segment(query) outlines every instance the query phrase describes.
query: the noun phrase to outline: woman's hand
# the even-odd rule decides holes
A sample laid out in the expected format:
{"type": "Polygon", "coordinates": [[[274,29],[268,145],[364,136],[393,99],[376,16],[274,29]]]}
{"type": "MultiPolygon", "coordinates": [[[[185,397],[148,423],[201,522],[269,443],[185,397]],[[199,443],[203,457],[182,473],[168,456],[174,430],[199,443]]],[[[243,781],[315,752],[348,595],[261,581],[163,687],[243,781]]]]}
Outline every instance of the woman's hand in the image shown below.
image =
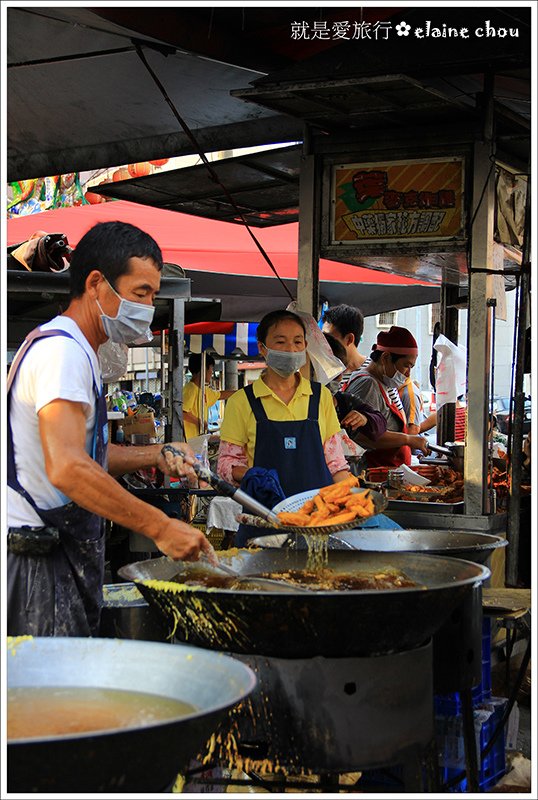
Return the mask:
{"type": "Polygon", "coordinates": [[[428,442],[426,438],[418,435],[408,435],[408,444],[412,450],[421,450],[426,457],[430,452],[428,445],[428,442]]]}
{"type": "Polygon", "coordinates": [[[366,425],[368,421],[365,415],[360,412],[352,410],[342,419],[341,423],[342,427],[347,428],[353,431],[357,429],[366,425]]]}

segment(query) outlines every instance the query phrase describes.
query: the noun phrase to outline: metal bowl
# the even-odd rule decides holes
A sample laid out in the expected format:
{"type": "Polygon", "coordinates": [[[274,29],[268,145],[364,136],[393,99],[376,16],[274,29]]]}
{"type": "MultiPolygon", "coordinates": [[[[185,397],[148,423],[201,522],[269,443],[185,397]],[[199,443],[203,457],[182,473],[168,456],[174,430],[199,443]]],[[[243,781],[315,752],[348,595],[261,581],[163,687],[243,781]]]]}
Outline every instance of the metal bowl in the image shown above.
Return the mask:
{"type": "MultiPolygon", "coordinates": [[[[449,531],[433,529],[421,529],[409,530],[367,528],[346,531],[328,536],[330,550],[376,552],[394,552],[427,553],[431,555],[442,555],[467,559],[476,563],[486,564],[495,550],[504,547],[508,544],[507,540],[499,536],[468,531],[449,531]]],[[[266,549],[277,548],[286,548],[304,550],[307,546],[304,536],[293,534],[276,534],[253,539],[248,543],[252,546],[266,549]]]]}
{"type": "Polygon", "coordinates": [[[256,685],[255,675],[247,666],[230,657],[189,646],[140,641],[66,637],[19,638],[9,643],[7,650],[7,687],[91,687],[144,692],[182,701],[196,706],[199,710],[187,716],[147,725],[106,731],[9,741],[7,746],[8,792],[70,793],[124,792],[129,793],[169,791],[177,776],[199,752],[231,708],[249,694],[256,685]]]}
{"type": "Polygon", "coordinates": [[[103,603],[100,622],[99,637],[106,638],[132,639],[167,642],[169,634],[168,627],[159,614],[146,601],[133,583],[118,583],[103,585],[103,603]]]}
{"type": "MultiPolygon", "coordinates": [[[[418,647],[438,630],[455,607],[475,585],[487,579],[491,572],[481,565],[458,559],[414,553],[374,553],[329,551],[329,566],[337,572],[380,572],[388,568],[400,570],[417,583],[416,587],[393,590],[354,590],[303,592],[246,591],[181,585],[196,566],[184,563],[173,564],[166,558],[152,559],[121,567],[120,575],[135,582],[143,595],[161,611],[179,638],[210,649],[287,658],[307,658],[312,656],[345,657],[385,654],[418,647]]],[[[285,572],[290,569],[306,569],[307,551],[259,550],[236,550],[237,555],[221,556],[222,560],[242,575],[285,572]]]]}

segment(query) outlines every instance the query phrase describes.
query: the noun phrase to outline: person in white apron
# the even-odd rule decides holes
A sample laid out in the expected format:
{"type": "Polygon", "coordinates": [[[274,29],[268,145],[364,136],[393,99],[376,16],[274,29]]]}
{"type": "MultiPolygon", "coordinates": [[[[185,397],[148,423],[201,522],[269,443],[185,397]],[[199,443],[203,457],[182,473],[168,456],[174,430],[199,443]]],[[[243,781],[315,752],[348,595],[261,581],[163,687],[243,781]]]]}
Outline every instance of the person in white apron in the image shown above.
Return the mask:
{"type": "MultiPolygon", "coordinates": [[[[202,550],[212,557],[212,547],[201,532],[131,495],[112,477],[154,466],[171,475],[194,474],[181,458],[166,461],[159,446],[121,448],[107,443],[107,423],[100,364],[110,348],[126,353],[126,344],[150,340],[154,298],[159,289],[162,264],[161,251],[152,237],[130,224],[115,222],[96,224],[80,241],[70,263],[71,296],[67,311],[30,333],[15,357],[8,379],[7,626],[8,635],[50,635],[75,636],[98,635],[104,564],[104,518],[151,538],[162,553],[175,559],[196,560],[202,550]]],[[[185,445],[175,444],[191,458],[185,445]]]]}

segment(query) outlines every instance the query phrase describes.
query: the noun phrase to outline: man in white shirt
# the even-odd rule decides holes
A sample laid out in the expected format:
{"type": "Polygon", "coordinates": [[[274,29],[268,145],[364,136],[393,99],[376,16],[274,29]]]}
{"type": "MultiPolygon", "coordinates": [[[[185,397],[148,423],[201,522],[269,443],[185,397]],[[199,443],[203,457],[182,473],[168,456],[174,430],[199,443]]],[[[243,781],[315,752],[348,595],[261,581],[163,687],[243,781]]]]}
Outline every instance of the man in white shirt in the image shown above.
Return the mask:
{"type": "MultiPolygon", "coordinates": [[[[192,469],[181,460],[162,456],[160,445],[123,448],[107,443],[107,419],[98,351],[105,357],[107,348],[148,340],[153,313],[153,301],[161,283],[162,256],[158,245],[148,234],[126,223],[112,222],[95,225],[79,242],[70,265],[71,296],[67,311],[29,334],[15,357],[8,378],[8,635],[98,635],[104,564],[104,519],[108,519],[151,538],[162,553],[174,559],[195,560],[203,550],[212,556],[210,543],[199,531],[131,495],[113,478],[152,465],[171,475],[193,475],[192,469]]],[[[190,459],[192,455],[185,445],[176,444],[190,459]]]]}

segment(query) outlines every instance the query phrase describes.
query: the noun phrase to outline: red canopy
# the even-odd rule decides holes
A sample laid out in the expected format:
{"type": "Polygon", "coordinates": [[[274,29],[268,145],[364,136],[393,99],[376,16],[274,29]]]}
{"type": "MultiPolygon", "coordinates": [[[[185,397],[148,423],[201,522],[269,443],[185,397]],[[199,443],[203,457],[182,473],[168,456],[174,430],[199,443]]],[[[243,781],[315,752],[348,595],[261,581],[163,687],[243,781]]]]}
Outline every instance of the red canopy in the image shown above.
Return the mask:
{"type": "MultiPolygon", "coordinates": [[[[135,224],[152,235],[163,251],[164,260],[182,266],[193,281],[192,296],[234,299],[242,308],[229,315],[221,314],[222,319],[240,320],[259,319],[249,298],[266,299],[270,294],[273,308],[281,307],[290,301],[244,228],[239,225],[164,210],[125,201],[116,201],[79,207],[70,207],[9,219],[7,226],[7,245],[24,241],[36,230],[64,233],[73,247],[95,223],[118,220],[135,224]]],[[[320,263],[320,279],[323,294],[331,303],[346,302],[360,306],[366,314],[436,301],[437,287],[397,275],[322,259],[320,263]],[[365,306],[366,290],[370,284],[385,286],[381,301],[385,307],[370,311],[365,306]],[[417,294],[412,301],[408,291],[402,293],[403,287],[416,287],[430,299],[421,299],[417,294]],[[390,287],[399,287],[392,306],[388,305],[386,290],[390,287]],[[359,294],[359,301],[349,293],[354,290],[359,294]]],[[[281,278],[296,281],[298,266],[298,222],[255,231],[257,235],[281,278]]]]}

